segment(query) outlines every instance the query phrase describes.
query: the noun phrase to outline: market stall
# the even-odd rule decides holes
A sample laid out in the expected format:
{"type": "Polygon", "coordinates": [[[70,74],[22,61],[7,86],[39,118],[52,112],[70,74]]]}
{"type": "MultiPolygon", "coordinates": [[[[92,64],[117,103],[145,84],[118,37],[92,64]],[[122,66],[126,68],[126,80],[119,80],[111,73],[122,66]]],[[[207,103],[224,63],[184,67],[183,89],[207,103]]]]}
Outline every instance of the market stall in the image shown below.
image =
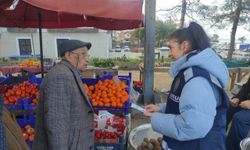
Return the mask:
{"type": "MultiPolygon", "coordinates": [[[[31,28],[39,28],[40,54],[41,66],[43,66],[43,55],[42,32],[42,28],[50,29],[57,28],[64,28],[87,27],[95,27],[100,29],[111,30],[122,30],[129,29],[138,28],[142,26],[143,17],[142,12],[142,4],[143,4],[141,0],[129,0],[131,1],[117,0],[116,1],[108,0],[103,1],[97,0],[92,1],[86,0],[82,1],[76,0],[68,0],[63,3],[60,1],[51,1],[48,0],[46,1],[28,0],[18,1],[7,0],[0,2],[1,15],[0,24],[1,27],[8,27],[31,28]]],[[[44,68],[41,67],[42,78],[44,73],[44,68]]]]}
{"type": "MultiPolygon", "coordinates": [[[[39,28],[40,40],[40,53],[41,67],[26,67],[22,66],[14,67],[2,67],[1,71],[5,73],[11,73],[24,70],[35,73],[40,69],[43,77],[44,69],[43,59],[42,36],[41,28],[59,28],[86,27],[95,27],[108,30],[121,30],[141,27],[143,19],[142,12],[142,0],[133,0],[129,1],[119,0],[114,1],[110,0],[103,1],[97,0],[87,0],[83,1],[75,0],[67,0],[62,3],[59,1],[45,1],[29,0],[17,1],[8,0],[0,2],[0,6],[2,17],[0,20],[0,27],[7,27],[34,28],[39,28]]],[[[107,138],[103,138],[102,140],[98,140],[97,145],[101,144],[100,148],[113,146],[113,150],[117,144],[123,148],[126,140],[126,134],[129,128],[129,126],[123,123],[129,124],[129,90],[124,93],[126,100],[119,98],[119,102],[114,100],[109,107],[106,102],[106,106],[95,106],[94,105],[96,111],[108,110],[111,114],[115,114],[120,111],[123,115],[123,119],[118,119],[118,126],[116,117],[111,117],[109,120],[112,129],[104,132],[107,138]],[[118,136],[120,140],[116,140],[118,136]]],[[[20,76],[20,81],[15,84],[7,85],[8,86],[4,95],[5,105],[14,106],[9,108],[19,109],[26,112],[36,107],[36,94],[32,93],[24,93],[27,91],[21,88],[29,85],[35,89],[39,90],[39,85],[43,78],[35,78],[22,81],[23,76],[20,76]],[[16,89],[12,88],[20,88],[20,92],[16,89]]],[[[30,146],[32,141],[33,132],[29,132],[34,125],[33,113],[25,113],[23,117],[18,121],[19,125],[23,128],[24,137],[30,146]]],[[[104,78],[93,78],[88,84],[100,83],[104,78]]],[[[131,79],[125,85],[129,88],[131,79]]],[[[105,77],[105,80],[112,80],[105,77]]],[[[102,128],[98,127],[97,131],[102,128]]],[[[94,106],[93,99],[91,101],[94,106]]],[[[98,105],[102,104],[98,101],[98,105]]],[[[119,96],[115,98],[118,100],[119,96]]]]}
{"type": "MultiPolygon", "coordinates": [[[[98,116],[95,120],[95,149],[102,149],[108,147],[112,149],[118,149],[122,148],[125,149],[129,132],[131,128],[130,117],[130,109],[131,101],[129,96],[131,88],[131,74],[127,75],[121,75],[117,76],[104,73],[104,75],[98,78],[82,78],[83,86],[88,95],[89,100],[98,116]]],[[[35,114],[35,110],[37,109],[38,99],[38,92],[43,78],[37,78],[35,75],[27,76],[27,77],[23,76],[15,77],[11,76],[3,78],[0,78],[1,89],[6,89],[1,93],[5,107],[9,109],[13,113],[18,116],[17,121],[22,129],[24,138],[27,142],[27,143],[31,148],[34,134],[35,114]]]]}

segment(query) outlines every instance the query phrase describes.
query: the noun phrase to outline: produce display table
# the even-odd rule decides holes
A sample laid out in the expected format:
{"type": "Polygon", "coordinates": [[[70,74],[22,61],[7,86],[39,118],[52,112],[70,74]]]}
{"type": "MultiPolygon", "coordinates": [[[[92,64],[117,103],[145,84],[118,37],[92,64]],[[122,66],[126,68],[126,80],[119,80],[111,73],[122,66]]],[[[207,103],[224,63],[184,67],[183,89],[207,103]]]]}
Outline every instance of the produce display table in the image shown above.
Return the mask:
{"type": "Polygon", "coordinates": [[[106,68],[90,67],[86,69],[81,73],[81,77],[84,78],[91,78],[95,77],[94,78],[99,76],[103,76],[104,71],[105,72],[112,75],[118,75],[118,67],[106,68]]]}
{"type": "MultiPolygon", "coordinates": [[[[103,125],[103,118],[99,119],[100,123],[97,123],[95,129],[95,150],[117,150],[115,149],[125,150],[127,147],[128,135],[131,129],[131,124],[130,103],[129,96],[131,81],[131,72],[127,75],[118,75],[115,79],[113,75],[109,74],[105,70],[102,77],[96,78],[82,78],[83,87],[87,86],[88,90],[92,89],[92,90],[88,92],[86,88],[87,93],[92,95],[91,97],[96,99],[95,101],[99,104],[94,106],[93,99],[90,99],[96,112],[107,111],[115,117],[110,118],[103,125]],[[116,91],[116,92],[111,95],[112,96],[103,94],[107,89],[102,89],[102,94],[99,98],[99,101],[97,101],[96,90],[100,90],[101,87],[110,86],[112,82],[113,84],[112,88],[118,88],[116,89],[112,89],[112,92],[116,91]],[[101,102],[105,102],[109,98],[111,98],[107,101],[110,101],[109,105],[101,105],[101,102]],[[120,95],[116,94],[117,92],[116,90],[120,91],[120,95]],[[96,86],[95,91],[92,88],[96,86]],[[100,101],[102,97],[103,101],[100,101]],[[121,106],[117,104],[122,104],[121,106]],[[113,103],[115,104],[113,107],[113,103]]],[[[35,101],[37,97],[36,93],[30,92],[25,90],[25,94],[33,93],[32,97],[22,98],[16,96],[21,96],[16,93],[11,92],[15,90],[14,88],[18,89],[25,86],[25,88],[32,87],[32,91],[35,90],[39,90],[40,83],[42,82],[42,78],[39,78],[32,74],[31,76],[23,76],[17,77],[9,76],[0,78],[2,84],[9,88],[2,96],[4,99],[5,107],[9,109],[17,118],[18,123],[23,130],[24,138],[29,146],[31,147],[33,139],[33,132],[29,134],[25,130],[27,125],[34,130],[35,116],[35,112],[37,108],[35,101]]],[[[39,67],[30,67],[13,66],[9,67],[1,67],[0,69],[6,74],[20,71],[24,69],[32,69],[27,71],[35,71],[39,69],[39,67]]]]}
{"type": "Polygon", "coordinates": [[[35,73],[40,72],[41,68],[39,67],[32,67],[18,66],[3,66],[5,67],[1,67],[0,70],[3,74],[8,74],[15,73],[23,71],[27,71],[33,73],[35,73]]]}
{"type": "MultiPolygon", "coordinates": [[[[28,67],[26,66],[2,66],[4,67],[0,67],[0,72],[2,72],[2,74],[9,74],[21,72],[25,72],[36,73],[40,73],[41,71],[41,67],[33,66],[28,67]]],[[[48,70],[50,67],[51,66],[45,66],[45,70],[48,70]]]]}

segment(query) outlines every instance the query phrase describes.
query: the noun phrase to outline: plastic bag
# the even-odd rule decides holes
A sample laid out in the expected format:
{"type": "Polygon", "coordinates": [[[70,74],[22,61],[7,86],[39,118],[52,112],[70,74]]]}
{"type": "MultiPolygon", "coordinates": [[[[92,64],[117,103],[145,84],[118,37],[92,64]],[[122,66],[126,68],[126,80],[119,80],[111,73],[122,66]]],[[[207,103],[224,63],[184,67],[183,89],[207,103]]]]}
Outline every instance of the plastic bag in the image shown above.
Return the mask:
{"type": "Polygon", "coordinates": [[[131,88],[130,93],[130,99],[133,103],[137,103],[138,99],[139,99],[140,93],[134,90],[134,88],[131,88]]]}

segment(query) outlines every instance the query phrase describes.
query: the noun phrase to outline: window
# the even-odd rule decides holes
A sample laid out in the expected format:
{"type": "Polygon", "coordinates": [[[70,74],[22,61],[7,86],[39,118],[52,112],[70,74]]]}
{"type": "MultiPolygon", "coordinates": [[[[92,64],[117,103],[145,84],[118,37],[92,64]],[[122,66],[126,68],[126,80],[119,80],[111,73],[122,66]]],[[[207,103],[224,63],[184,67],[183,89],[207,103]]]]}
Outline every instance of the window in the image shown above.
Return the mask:
{"type": "Polygon", "coordinates": [[[20,55],[31,55],[32,53],[31,39],[18,39],[18,42],[20,55]]]}
{"type": "Polygon", "coordinates": [[[57,51],[58,56],[57,54],[58,58],[60,55],[59,49],[58,49],[60,44],[66,40],[70,40],[68,39],[64,38],[66,39],[56,39],[57,51]]]}

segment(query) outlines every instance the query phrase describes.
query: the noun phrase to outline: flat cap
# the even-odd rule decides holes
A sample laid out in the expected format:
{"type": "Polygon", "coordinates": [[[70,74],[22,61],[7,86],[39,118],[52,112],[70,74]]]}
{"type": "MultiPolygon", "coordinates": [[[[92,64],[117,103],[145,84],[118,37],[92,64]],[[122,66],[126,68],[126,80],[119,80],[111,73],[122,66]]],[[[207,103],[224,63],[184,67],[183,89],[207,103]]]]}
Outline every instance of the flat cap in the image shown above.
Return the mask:
{"type": "Polygon", "coordinates": [[[71,39],[73,40],[66,40],[61,43],[58,48],[59,52],[59,56],[63,57],[66,52],[75,50],[76,49],[83,47],[87,47],[87,49],[90,49],[91,47],[91,43],[87,42],[79,41],[81,40],[77,40],[71,39]]]}

